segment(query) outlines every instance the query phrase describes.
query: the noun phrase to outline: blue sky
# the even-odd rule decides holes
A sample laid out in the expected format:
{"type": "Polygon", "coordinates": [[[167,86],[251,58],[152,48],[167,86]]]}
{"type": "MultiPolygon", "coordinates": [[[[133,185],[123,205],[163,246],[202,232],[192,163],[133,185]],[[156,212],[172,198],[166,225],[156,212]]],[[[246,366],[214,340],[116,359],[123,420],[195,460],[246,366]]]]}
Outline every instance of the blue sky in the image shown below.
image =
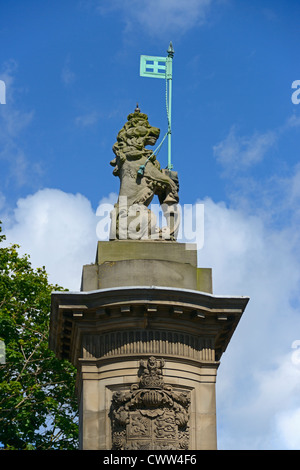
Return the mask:
{"type": "MultiPolygon", "coordinates": [[[[180,203],[185,204],[205,203],[205,243],[199,254],[199,265],[213,268],[215,294],[249,295],[251,300],[220,366],[217,389],[219,448],[282,449],[300,449],[300,367],[293,346],[300,337],[300,236],[299,232],[300,168],[299,154],[300,106],[292,102],[292,82],[300,79],[299,45],[300,39],[300,4],[295,0],[256,0],[249,2],[238,0],[149,0],[25,1],[1,2],[0,11],[0,79],[6,83],[6,104],[0,104],[0,215],[8,242],[21,244],[22,250],[30,254],[34,266],[45,265],[51,280],[72,289],[79,288],[82,265],[94,261],[96,246],[96,210],[101,201],[112,201],[118,192],[118,182],[109,163],[113,156],[112,148],[117,134],[138,102],[142,112],[148,114],[150,124],[160,128],[162,136],[167,128],[164,81],[139,77],[139,58],[141,54],[165,56],[171,39],[175,50],[173,66],[172,159],[180,180],[180,203]]],[[[167,165],[167,145],[158,154],[162,167],[167,165]]]]}

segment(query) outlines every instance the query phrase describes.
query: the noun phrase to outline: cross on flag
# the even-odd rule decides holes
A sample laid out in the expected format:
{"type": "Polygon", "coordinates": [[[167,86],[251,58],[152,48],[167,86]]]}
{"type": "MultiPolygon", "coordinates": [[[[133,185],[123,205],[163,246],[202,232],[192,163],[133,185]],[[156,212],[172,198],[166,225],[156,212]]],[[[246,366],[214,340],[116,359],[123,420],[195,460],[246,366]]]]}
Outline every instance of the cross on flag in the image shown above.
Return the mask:
{"type": "Polygon", "coordinates": [[[151,56],[141,55],[140,60],[140,76],[146,77],[161,78],[166,78],[166,57],[157,57],[151,56]]]}

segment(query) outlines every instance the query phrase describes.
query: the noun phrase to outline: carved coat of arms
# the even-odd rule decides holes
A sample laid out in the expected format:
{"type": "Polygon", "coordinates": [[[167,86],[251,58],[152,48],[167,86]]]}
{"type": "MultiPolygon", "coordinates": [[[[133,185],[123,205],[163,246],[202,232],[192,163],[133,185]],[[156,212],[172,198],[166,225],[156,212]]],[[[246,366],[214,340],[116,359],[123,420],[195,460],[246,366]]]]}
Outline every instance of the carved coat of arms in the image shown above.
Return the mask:
{"type": "Polygon", "coordinates": [[[189,411],[190,399],[189,392],[174,391],[172,387],[164,384],[162,373],[162,369],[164,365],[164,360],[151,357],[147,361],[141,360],[140,364],[143,370],[139,384],[133,384],[129,392],[114,392],[112,399],[111,415],[112,423],[112,449],[121,450],[137,450],[141,449],[158,450],[181,450],[189,448],[189,411]]]}

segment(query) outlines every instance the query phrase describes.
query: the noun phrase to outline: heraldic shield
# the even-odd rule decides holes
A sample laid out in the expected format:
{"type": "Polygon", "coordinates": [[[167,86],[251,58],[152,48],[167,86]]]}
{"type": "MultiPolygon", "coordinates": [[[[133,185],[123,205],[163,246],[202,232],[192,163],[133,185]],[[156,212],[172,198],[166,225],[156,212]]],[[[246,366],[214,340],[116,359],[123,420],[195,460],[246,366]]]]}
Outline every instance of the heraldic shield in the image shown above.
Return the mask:
{"type": "Polygon", "coordinates": [[[111,410],[112,432],[112,449],[117,450],[184,450],[189,448],[189,417],[190,395],[188,391],[174,391],[172,387],[164,384],[162,373],[165,361],[151,356],[147,361],[141,360],[140,364],[143,371],[138,385],[134,383],[128,392],[121,391],[113,393],[111,410]]]}

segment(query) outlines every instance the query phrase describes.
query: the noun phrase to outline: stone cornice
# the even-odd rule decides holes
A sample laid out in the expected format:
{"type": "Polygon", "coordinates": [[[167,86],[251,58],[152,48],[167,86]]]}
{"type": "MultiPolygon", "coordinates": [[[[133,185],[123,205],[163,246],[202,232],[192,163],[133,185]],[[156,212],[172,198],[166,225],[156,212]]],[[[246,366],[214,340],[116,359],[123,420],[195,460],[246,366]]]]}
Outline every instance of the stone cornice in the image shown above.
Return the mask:
{"type": "MultiPolygon", "coordinates": [[[[76,365],[79,359],[83,354],[80,349],[83,343],[83,337],[94,338],[98,336],[100,341],[101,335],[108,335],[119,331],[131,333],[131,338],[135,338],[138,332],[151,331],[158,336],[164,331],[179,335],[183,335],[180,341],[184,345],[182,350],[187,351],[191,346],[188,341],[195,342],[194,338],[205,338],[210,341],[209,350],[214,352],[207,355],[207,360],[218,361],[225,350],[245,308],[249,300],[248,297],[219,296],[192,290],[150,286],[127,287],[104,289],[85,292],[52,292],[52,309],[50,327],[49,347],[60,357],[68,359],[76,365]]],[[[133,340],[132,351],[128,348],[128,353],[132,354],[135,346],[133,340]]],[[[197,358],[201,363],[205,356],[201,355],[197,358]]],[[[122,354],[122,349],[116,350],[116,355],[122,354]]],[[[166,347],[166,354],[170,354],[171,350],[166,347]]],[[[94,350],[98,351],[100,347],[94,346],[94,350]]],[[[174,354],[179,355],[178,351],[174,349],[174,354]]],[[[191,358],[196,359],[195,353],[191,358]]]]}

